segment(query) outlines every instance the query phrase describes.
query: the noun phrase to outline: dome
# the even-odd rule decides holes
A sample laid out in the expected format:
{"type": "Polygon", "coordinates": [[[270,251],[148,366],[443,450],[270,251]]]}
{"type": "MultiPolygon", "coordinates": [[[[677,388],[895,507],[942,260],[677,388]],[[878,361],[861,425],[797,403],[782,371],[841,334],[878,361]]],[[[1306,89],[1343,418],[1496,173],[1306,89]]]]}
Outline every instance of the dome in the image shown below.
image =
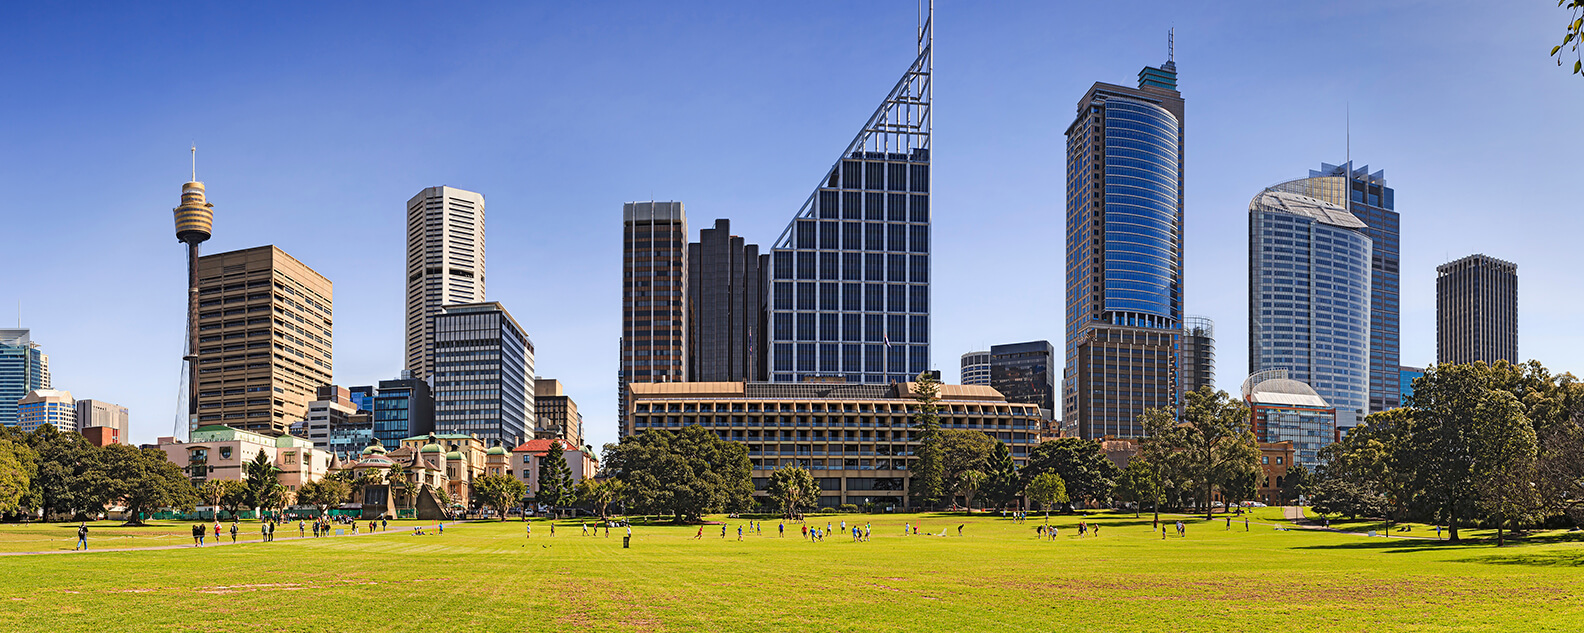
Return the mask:
{"type": "Polygon", "coordinates": [[[497,445],[492,447],[487,451],[486,455],[506,455],[507,451],[501,446],[497,445]]]}
{"type": "Polygon", "coordinates": [[[423,446],[420,450],[421,453],[438,453],[442,452],[441,447],[437,444],[432,443],[423,446]]]}
{"type": "Polygon", "coordinates": [[[1249,392],[1248,398],[1252,403],[1327,408],[1331,406],[1312,387],[1304,382],[1283,377],[1260,381],[1253,385],[1249,392]]]}
{"type": "Polygon", "coordinates": [[[371,444],[361,451],[361,454],[365,455],[382,454],[386,453],[385,449],[377,441],[371,444]]]}
{"type": "Polygon", "coordinates": [[[446,454],[446,460],[462,460],[463,458],[462,454],[458,451],[452,451],[446,454]]]}

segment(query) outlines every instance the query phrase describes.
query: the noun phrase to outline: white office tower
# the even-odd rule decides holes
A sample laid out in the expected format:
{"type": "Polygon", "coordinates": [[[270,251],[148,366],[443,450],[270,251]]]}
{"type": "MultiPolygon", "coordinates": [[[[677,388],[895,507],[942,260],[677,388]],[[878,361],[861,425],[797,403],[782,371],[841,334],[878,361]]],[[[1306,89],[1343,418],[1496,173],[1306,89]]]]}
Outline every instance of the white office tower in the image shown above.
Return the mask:
{"type": "Polygon", "coordinates": [[[413,378],[422,380],[431,377],[434,365],[433,319],[445,305],[482,303],[485,296],[485,202],[482,194],[444,186],[426,188],[407,202],[408,227],[405,366],[413,378]]]}

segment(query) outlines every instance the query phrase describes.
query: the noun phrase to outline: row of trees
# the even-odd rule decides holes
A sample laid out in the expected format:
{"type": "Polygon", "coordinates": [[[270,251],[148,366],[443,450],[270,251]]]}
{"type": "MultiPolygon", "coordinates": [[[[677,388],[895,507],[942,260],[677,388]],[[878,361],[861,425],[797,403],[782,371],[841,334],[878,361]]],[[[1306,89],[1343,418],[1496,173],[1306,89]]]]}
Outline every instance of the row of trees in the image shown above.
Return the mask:
{"type": "Polygon", "coordinates": [[[1478,363],[1432,367],[1413,383],[1413,393],[1404,407],[1371,415],[1342,440],[1321,450],[1322,464],[1307,491],[1317,511],[1347,515],[1430,521],[1447,525],[1453,540],[1459,539],[1459,528],[1477,524],[1497,527],[1499,544],[1508,529],[1570,518],[1576,524],[1584,524],[1584,385],[1569,374],[1554,376],[1538,362],[1515,365],[1500,361],[1493,365],[1478,363]]]}
{"type": "Polygon", "coordinates": [[[77,433],[61,433],[52,426],[44,425],[29,434],[0,426],[0,513],[11,519],[36,516],[65,519],[95,516],[111,505],[123,505],[134,522],[140,521],[141,514],[162,507],[190,508],[197,500],[197,494],[187,476],[158,449],[141,449],[126,445],[94,446],[77,433]]]}

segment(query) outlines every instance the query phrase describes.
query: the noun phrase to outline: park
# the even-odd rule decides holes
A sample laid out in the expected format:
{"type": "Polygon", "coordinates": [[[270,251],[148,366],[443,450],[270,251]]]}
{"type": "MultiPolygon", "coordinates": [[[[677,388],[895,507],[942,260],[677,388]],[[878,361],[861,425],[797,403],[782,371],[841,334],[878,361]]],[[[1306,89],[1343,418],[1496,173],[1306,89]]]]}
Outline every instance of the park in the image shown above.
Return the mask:
{"type": "Polygon", "coordinates": [[[625,528],[595,529],[593,519],[558,520],[553,538],[547,520],[534,519],[531,534],[520,520],[451,523],[439,534],[432,524],[404,520],[373,534],[297,538],[295,526],[284,526],[277,542],[259,543],[257,522],[242,521],[237,545],[192,547],[188,522],[156,522],[142,528],[90,523],[90,552],[73,554],[77,523],[0,525],[0,630],[17,631],[117,629],[235,631],[358,630],[800,630],[804,631],[1035,630],[1576,630],[1584,610],[1584,537],[1566,530],[1536,531],[1499,548],[1484,530],[1467,530],[1461,543],[1438,540],[1432,526],[1398,523],[1387,539],[1384,524],[1333,521],[1330,532],[1286,518],[1296,511],[1273,506],[1238,516],[1161,515],[1164,536],[1149,513],[1053,514],[1054,540],[1036,536],[1047,517],[1033,512],[1021,522],[994,513],[810,514],[806,526],[832,530],[821,543],[802,537],[799,524],[774,517],[710,516],[700,539],[698,526],[634,520],[631,547],[623,548],[625,528]],[[870,526],[870,540],[856,543],[844,523],[870,526]],[[1079,536],[1079,522],[1103,528],[1079,536]],[[904,525],[918,526],[918,535],[903,535],[904,525]]]}

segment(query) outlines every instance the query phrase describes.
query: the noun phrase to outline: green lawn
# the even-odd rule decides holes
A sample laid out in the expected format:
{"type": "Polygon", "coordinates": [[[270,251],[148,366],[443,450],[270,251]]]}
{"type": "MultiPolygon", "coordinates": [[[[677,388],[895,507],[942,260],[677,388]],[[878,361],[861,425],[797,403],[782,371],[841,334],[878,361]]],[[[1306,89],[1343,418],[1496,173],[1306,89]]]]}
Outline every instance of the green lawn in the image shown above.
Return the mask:
{"type": "MultiPolygon", "coordinates": [[[[520,522],[457,524],[439,536],[412,536],[409,528],[386,535],[280,541],[215,548],[0,557],[0,630],[156,630],[251,631],[401,630],[730,631],[1142,630],[1161,631],[1336,630],[1365,631],[1470,630],[1576,631],[1584,620],[1584,542],[1562,539],[1501,548],[1275,529],[1282,511],[1269,507],[1256,512],[1248,533],[1237,519],[1229,532],[1222,519],[1188,521],[1187,538],[1161,538],[1148,516],[1104,515],[1100,538],[1077,538],[1076,516],[1052,517],[1061,530],[1056,542],[1036,540],[1037,514],[1021,525],[997,517],[929,515],[834,515],[837,533],[821,544],[805,541],[791,522],[785,538],[775,536],[776,520],[739,543],[734,519],[724,540],[718,526],[706,526],[699,541],[696,527],[636,526],[633,549],[621,549],[621,530],[583,538],[577,521],[562,521],[553,540],[539,520],[529,541],[520,522]],[[873,541],[855,544],[838,527],[841,520],[874,522],[873,541]],[[903,522],[922,523],[921,533],[948,530],[949,538],[901,536],[903,522]]],[[[0,526],[0,548],[11,551],[39,549],[35,537],[60,550],[72,546],[69,526],[0,526]]],[[[186,536],[184,523],[159,528],[94,528],[96,546],[110,547],[112,532],[146,530],[186,536]]],[[[117,547],[156,541],[141,535],[113,543],[117,547]]]]}

